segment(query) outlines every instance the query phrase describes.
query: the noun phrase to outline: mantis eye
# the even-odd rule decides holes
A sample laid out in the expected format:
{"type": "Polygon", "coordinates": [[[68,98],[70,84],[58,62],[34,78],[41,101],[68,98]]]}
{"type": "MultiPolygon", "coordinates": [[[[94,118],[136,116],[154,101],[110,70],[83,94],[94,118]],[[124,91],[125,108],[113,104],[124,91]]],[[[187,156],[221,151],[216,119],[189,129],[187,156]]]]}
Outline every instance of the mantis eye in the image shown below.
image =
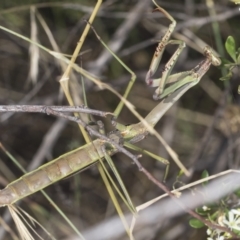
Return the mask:
{"type": "Polygon", "coordinates": [[[205,46],[204,50],[204,54],[211,62],[214,66],[218,66],[222,63],[221,62],[220,58],[214,55],[211,48],[209,46],[205,46]]]}

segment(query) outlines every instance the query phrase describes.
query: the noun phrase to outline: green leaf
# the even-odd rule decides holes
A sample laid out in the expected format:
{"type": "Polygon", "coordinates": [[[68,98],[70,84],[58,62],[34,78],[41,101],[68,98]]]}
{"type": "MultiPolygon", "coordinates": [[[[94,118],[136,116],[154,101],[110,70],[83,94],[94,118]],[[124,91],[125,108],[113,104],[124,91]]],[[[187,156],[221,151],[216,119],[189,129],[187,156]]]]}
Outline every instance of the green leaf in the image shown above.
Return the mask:
{"type": "Polygon", "coordinates": [[[237,55],[240,55],[240,48],[238,48],[237,51],[237,55]]]}
{"type": "Polygon", "coordinates": [[[203,179],[209,177],[209,174],[207,170],[204,170],[201,175],[202,180],[203,179]]]}
{"type": "Polygon", "coordinates": [[[221,60],[222,65],[228,64],[232,64],[234,63],[228,60],[228,59],[220,57],[222,58],[220,58],[221,60]]]}
{"type": "Polygon", "coordinates": [[[239,198],[240,196],[240,189],[239,189],[234,192],[239,198]]]}
{"type": "Polygon", "coordinates": [[[181,177],[183,174],[184,176],[184,171],[181,170],[178,172],[177,179],[181,177]]]}
{"type": "Polygon", "coordinates": [[[225,43],[225,47],[228,53],[234,61],[235,63],[236,61],[236,52],[235,41],[233,37],[231,36],[229,36],[226,41],[225,43]]]}
{"type": "Polygon", "coordinates": [[[225,68],[229,69],[231,65],[236,64],[234,62],[227,60],[229,59],[223,58],[219,58],[221,59],[221,63],[220,68],[224,67],[225,68]]]}
{"type": "Polygon", "coordinates": [[[220,80],[224,81],[228,80],[232,78],[232,72],[230,71],[227,73],[228,74],[220,78],[220,80]]]}
{"type": "Polygon", "coordinates": [[[199,220],[194,218],[192,218],[191,220],[190,218],[189,224],[191,227],[196,228],[201,228],[205,226],[205,224],[199,220]]]}
{"type": "Polygon", "coordinates": [[[240,53],[237,58],[237,64],[240,64],[240,53]]]}
{"type": "MultiPolygon", "coordinates": [[[[201,179],[203,179],[209,177],[209,174],[207,170],[204,170],[201,175],[201,179]]],[[[206,185],[208,182],[208,180],[207,180],[202,183],[204,185],[206,185]]]]}
{"type": "Polygon", "coordinates": [[[200,207],[195,209],[196,213],[198,213],[200,215],[204,216],[209,214],[209,210],[205,211],[204,211],[203,207],[200,207]]]}
{"type": "Polygon", "coordinates": [[[231,70],[236,66],[238,65],[236,63],[232,63],[230,64],[225,64],[224,67],[230,70],[231,70]]]}

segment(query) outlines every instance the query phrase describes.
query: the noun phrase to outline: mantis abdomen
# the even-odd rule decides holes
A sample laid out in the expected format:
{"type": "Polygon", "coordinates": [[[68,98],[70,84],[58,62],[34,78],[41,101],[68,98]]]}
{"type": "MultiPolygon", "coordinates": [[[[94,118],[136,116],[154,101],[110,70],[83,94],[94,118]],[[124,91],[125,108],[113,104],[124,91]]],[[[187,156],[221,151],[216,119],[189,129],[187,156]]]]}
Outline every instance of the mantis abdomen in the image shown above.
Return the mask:
{"type": "Polygon", "coordinates": [[[13,182],[7,185],[4,189],[0,191],[0,207],[7,205],[12,204],[17,201],[46,187],[55,182],[60,180],[65,177],[93,163],[103,157],[104,157],[104,142],[98,139],[94,141],[59,157],[31,172],[24,175],[20,178],[13,182]]]}

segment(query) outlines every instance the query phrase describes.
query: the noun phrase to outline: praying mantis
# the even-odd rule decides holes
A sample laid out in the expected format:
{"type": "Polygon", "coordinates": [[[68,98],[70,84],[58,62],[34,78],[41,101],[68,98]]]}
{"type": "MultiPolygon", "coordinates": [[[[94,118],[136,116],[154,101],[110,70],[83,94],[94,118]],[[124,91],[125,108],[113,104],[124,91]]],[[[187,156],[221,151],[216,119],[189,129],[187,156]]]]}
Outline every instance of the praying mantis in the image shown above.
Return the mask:
{"type": "MultiPolygon", "coordinates": [[[[151,86],[156,88],[154,96],[154,100],[160,100],[160,103],[140,122],[126,126],[116,121],[114,124],[116,130],[110,133],[105,137],[94,132],[98,138],[76,149],[57,158],[33,171],[26,174],[15,181],[7,185],[4,189],[0,191],[0,207],[11,205],[19,200],[40,190],[88,166],[114,154],[121,151],[133,159],[135,156],[130,154],[125,148],[138,149],[133,144],[143,140],[149,133],[149,126],[153,128],[170,107],[189,89],[198,84],[211,65],[218,66],[221,62],[219,58],[213,54],[209,47],[204,48],[205,59],[199,63],[196,67],[189,71],[179,73],[171,75],[171,72],[180,54],[185,46],[184,42],[177,40],[170,40],[171,35],[174,30],[176,23],[172,16],[165,10],[159,6],[153,1],[156,6],[154,11],[158,11],[162,13],[172,22],[164,36],[159,43],[155,52],[148,72],[146,76],[146,83],[151,86]],[[177,44],[179,47],[165,66],[161,78],[154,79],[153,76],[158,68],[163,53],[167,44],[177,44]]],[[[124,95],[125,100],[135,79],[132,79],[124,95]]],[[[117,117],[124,104],[120,103],[114,113],[117,117]]],[[[83,75],[88,74],[74,64],[75,70],[79,69],[83,75]]],[[[64,59],[68,64],[72,64],[68,59],[64,59]]],[[[138,165],[140,171],[142,167],[138,165]]],[[[169,163],[162,161],[167,165],[169,163]]],[[[85,124],[84,127],[89,128],[85,124]]]]}

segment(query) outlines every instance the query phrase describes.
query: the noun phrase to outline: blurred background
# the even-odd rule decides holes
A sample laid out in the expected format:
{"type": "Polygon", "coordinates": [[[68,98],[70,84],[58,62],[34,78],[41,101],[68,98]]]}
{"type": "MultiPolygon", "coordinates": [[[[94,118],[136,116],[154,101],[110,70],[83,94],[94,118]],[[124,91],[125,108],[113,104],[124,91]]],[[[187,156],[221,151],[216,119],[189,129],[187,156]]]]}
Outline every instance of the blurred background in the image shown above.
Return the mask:
{"type": "MultiPolygon", "coordinates": [[[[171,167],[165,184],[171,189],[200,179],[203,170],[207,170],[212,175],[231,168],[239,168],[239,143],[239,97],[237,90],[239,83],[239,69],[235,67],[231,81],[219,81],[226,73],[222,67],[211,67],[200,83],[184,95],[167,113],[157,125],[156,129],[180,157],[181,161],[192,172],[190,177],[181,176],[181,183],[176,183],[179,170],[155,136],[149,136],[137,145],[169,160],[171,167]]],[[[170,21],[160,12],[151,13],[154,7],[150,0],[134,1],[104,0],[93,25],[101,39],[137,74],[137,79],[129,96],[129,100],[143,117],[158,103],[152,99],[154,89],[147,87],[144,80],[157,44],[169,26],[170,21]]],[[[65,70],[53,56],[37,48],[30,48],[29,43],[0,29],[0,105],[22,104],[35,105],[68,105],[60,89],[59,80],[65,70]]],[[[240,14],[238,6],[226,0],[211,1],[178,0],[158,1],[159,5],[168,11],[177,20],[177,26],[171,38],[186,41],[186,46],[173,69],[174,73],[192,69],[203,59],[202,50],[205,45],[212,47],[220,56],[232,60],[225,51],[224,44],[229,35],[233,36],[238,47],[240,32],[239,26],[240,14]]],[[[31,38],[50,49],[54,49],[49,35],[52,35],[61,53],[72,54],[86,25],[84,19],[88,19],[96,2],[92,0],[70,1],[0,1],[1,26],[31,38]],[[51,34],[46,33],[47,25],[51,34]]],[[[11,154],[29,171],[65,153],[85,144],[77,124],[41,114],[19,113],[0,113],[0,141],[11,154]]],[[[77,227],[81,232],[117,214],[95,164],[82,172],[49,186],[46,191],[77,227]]],[[[131,76],[100,43],[91,30],[84,43],[81,56],[77,57],[77,64],[110,85],[120,93],[124,93],[131,76]]],[[[206,239],[206,228],[197,231],[188,225],[189,215],[183,214],[136,230],[136,239],[206,239]]],[[[22,200],[20,206],[40,222],[58,239],[73,239],[74,232],[44,197],[39,192],[22,200]]],[[[117,168],[136,206],[163,194],[160,190],[147,179],[127,157],[122,154],[116,154],[113,158],[117,168]]],[[[72,77],[76,80],[71,89],[75,98],[82,98],[81,79],[85,81],[87,100],[90,108],[113,112],[120,100],[108,90],[102,90],[78,73],[73,72],[72,77]]],[[[4,188],[9,183],[22,175],[20,171],[9,159],[4,152],[0,150],[0,188],[4,188]]],[[[143,156],[140,161],[157,179],[162,180],[166,166],[147,156],[143,156]]],[[[177,45],[168,45],[155,77],[160,77],[164,66],[176,49],[177,45]]],[[[116,121],[125,124],[132,124],[139,121],[125,107],[116,121]]],[[[102,119],[107,131],[113,130],[112,122],[108,119],[102,119]]],[[[0,239],[13,239],[1,228],[0,239]]],[[[109,239],[127,239],[126,232],[109,239]]],[[[1,208],[1,216],[7,216],[6,209],[1,208]]],[[[129,212],[120,199],[124,212],[129,212]]],[[[103,231],[97,239],[105,239],[103,231]]],[[[8,223],[11,228],[15,225],[11,220],[8,223]]],[[[39,230],[44,239],[49,239],[39,230]]]]}

